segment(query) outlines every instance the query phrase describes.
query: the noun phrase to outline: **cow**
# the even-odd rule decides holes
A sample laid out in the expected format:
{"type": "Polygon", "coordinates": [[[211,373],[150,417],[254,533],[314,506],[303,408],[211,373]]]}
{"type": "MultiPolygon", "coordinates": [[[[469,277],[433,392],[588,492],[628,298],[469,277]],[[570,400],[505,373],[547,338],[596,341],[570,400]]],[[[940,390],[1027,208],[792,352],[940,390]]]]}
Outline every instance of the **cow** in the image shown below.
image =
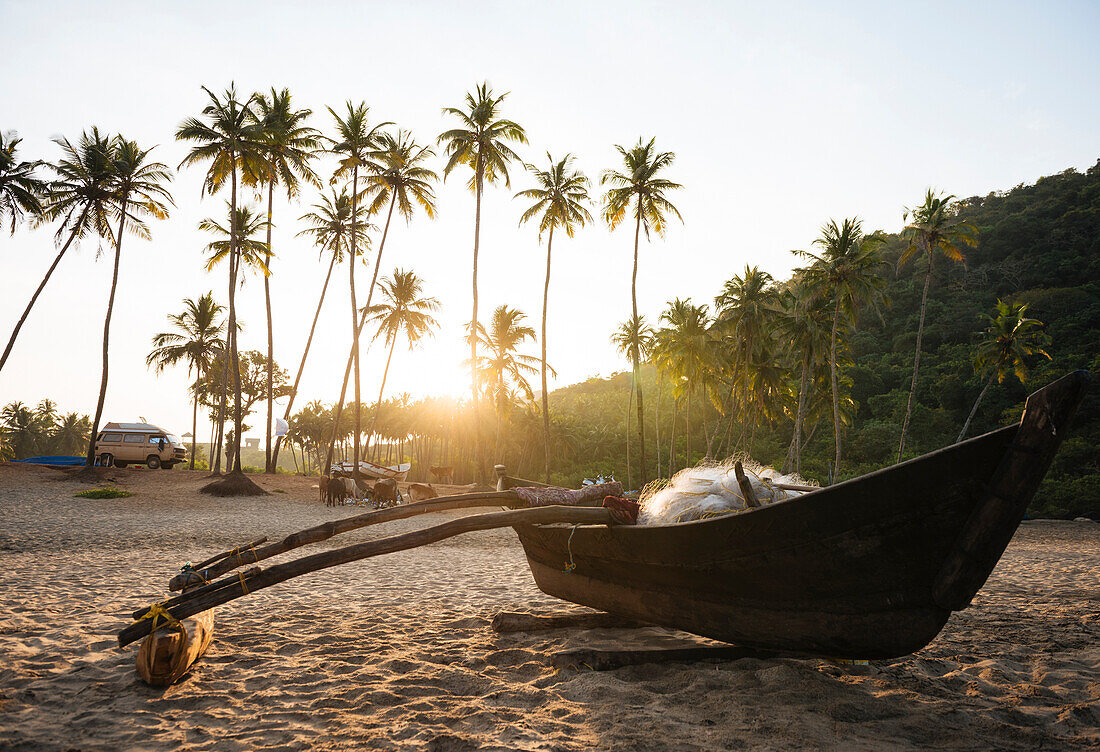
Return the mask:
{"type": "Polygon", "coordinates": [[[453,466],[432,466],[430,469],[430,473],[434,481],[441,484],[453,484],[453,466]]]}
{"type": "Polygon", "coordinates": [[[332,506],[343,504],[347,496],[346,486],[343,478],[333,477],[328,480],[327,487],[327,497],[326,501],[327,505],[332,506]]]}
{"type": "Polygon", "coordinates": [[[430,484],[418,483],[411,483],[408,487],[408,492],[412,501],[416,501],[427,500],[440,496],[430,484]]]}
{"type": "Polygon", "coordinates": [[[374,484],[373,491],[373,498],[375,507],[382,507],[394,505],[401,502],[400,492],[398,488],[397,481],[393,479],[381,479],[374,484]]]}

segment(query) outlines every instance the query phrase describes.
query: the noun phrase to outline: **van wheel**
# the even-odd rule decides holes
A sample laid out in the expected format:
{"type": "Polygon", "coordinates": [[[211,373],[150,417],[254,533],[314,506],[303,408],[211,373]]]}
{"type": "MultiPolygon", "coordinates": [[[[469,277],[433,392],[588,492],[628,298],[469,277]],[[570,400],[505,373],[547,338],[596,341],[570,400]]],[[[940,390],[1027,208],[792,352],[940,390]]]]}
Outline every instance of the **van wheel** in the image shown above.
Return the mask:
{"type": "Polygon", "coordinates": [[[150,455],[147,459],[146,464],[149,469],[157,469],[161,467],[161,461],[159,457],[155,455],[150,455]]]}
{"type": "Polygon", "coordinates": [[[102,453],[99,458],[99,462],[100,466],[105,467],[111,467],[113,460],[113,455],[109,453],[102,453]]]}

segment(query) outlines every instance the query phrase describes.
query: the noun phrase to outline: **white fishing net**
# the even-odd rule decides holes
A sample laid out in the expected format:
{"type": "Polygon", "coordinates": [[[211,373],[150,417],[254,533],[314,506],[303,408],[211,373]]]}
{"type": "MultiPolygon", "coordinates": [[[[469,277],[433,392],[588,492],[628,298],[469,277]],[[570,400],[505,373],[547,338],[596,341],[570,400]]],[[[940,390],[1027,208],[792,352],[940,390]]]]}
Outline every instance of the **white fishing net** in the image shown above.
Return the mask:
{"type": "Polygon", "coordinates": [[[808,486],[813,485],[796,475],[783,475],[769,467],[763,467],[749,458],[734,456],[719,464],[705,463],[679,471],[671,480],[649,484],[642,492],[638,525],[654,525],[684,522],[744,511],[749,508],[744,499],[734,471],[734,463],[741,459],[745,474],[751,485],[756,498],[762,506],[776,503],[808,492],[781,488],[776,484],[808,486]]]}

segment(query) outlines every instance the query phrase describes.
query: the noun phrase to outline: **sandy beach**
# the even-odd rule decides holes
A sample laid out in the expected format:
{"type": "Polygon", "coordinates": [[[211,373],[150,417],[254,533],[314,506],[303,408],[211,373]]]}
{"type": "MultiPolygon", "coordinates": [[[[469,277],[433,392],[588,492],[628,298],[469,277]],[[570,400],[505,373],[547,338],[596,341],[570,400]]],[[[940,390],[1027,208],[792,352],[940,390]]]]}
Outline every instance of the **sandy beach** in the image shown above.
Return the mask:
{"type": "MultiPolygon", "coordinates": [[[[165,583],[179,567],[261,534],[275,537],[361,509],[320,506],[311,478],[254,476],[271,496],[223,500],[197,494],[206,474],[128,469],[109,473],[131,498],[96,501],[72,498],[87,487],[58,470],[2,463],[0,481],[0,750],[210,749],[557,750],[874,749],[1094,749],[1100,746],[1100,524],[1028,521],[1021,529],[971,609],[953,616],[939,638],[917,655],[850,668],[827,661],[787,659],[641,666],[606,672],[550,668],[547,657],[561,649],[690,645],[702,640],[658,628],[495,634],[488,625],[501,610],[578,611],[537,591],[512,530],[473,534],[416,550],[315,573],[219,608],[213,645],[182,682],[167,689],[150,689],[134,673],[135,645],[119,650],[115,636],[133,609],[163,598],[165,583]]],[[[432,515],[341,536],[323,545],[341,545],[436,523],[447,516],[432,515]]]]}

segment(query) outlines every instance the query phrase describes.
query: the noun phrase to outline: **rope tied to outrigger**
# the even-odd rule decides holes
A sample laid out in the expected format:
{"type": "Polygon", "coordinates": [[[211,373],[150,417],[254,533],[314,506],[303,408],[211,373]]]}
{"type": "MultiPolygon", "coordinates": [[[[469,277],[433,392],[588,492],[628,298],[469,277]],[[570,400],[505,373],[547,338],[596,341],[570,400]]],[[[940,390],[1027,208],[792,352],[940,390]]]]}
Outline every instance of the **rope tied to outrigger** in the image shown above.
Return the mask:
{"type": "Polygon", "coordinates": [[[163,602],[155,602],[149,606],[148,610],[144,615],[133,622],[132,626],[146,620],[153,620],[149,631],[152,633],[163,627],[170,627],[178,629],[182,632],[184,631],[183,625],[168,611],[163,602]],[[157,623],[158,619],[163,619],[165,623],[161,624],[157,623]]]}

